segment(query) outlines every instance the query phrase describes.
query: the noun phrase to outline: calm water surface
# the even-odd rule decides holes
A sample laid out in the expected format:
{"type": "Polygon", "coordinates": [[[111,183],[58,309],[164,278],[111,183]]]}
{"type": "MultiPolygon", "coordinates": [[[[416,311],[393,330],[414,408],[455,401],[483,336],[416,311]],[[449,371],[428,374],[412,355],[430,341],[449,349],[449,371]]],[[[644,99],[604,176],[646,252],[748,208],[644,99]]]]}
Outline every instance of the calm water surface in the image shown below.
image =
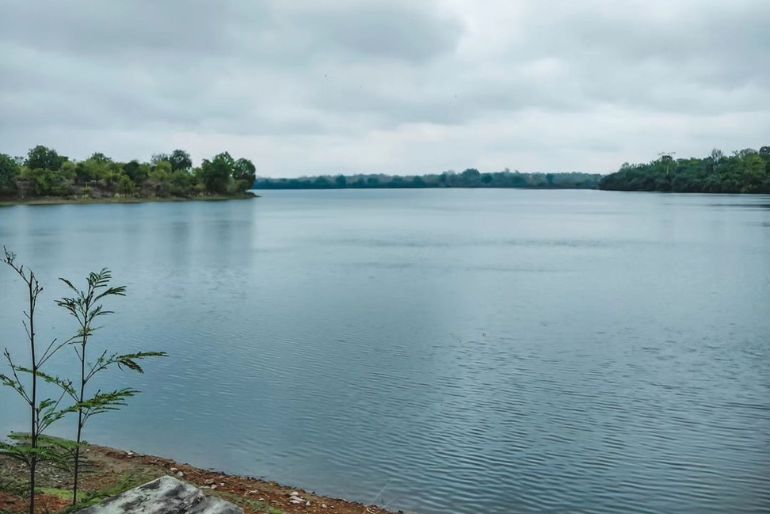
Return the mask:
{"type": "MultiPolygon", "coordinates": [[[[51,305],[64,291],[55,281],[56,276],[77,277],[106,265],[130,293],[112,304],[118,312],[92,344],[109,343],[122,350],[163,349],[172,357],[150,365],[145,376],[119,375],[122,384],[145,390],[124,410],[93,422],[87,440],[176,458],[201,466],[264,477],[329,494],[421,513],[604,512],[770,512],[770,197],[629,194],[588,191],[444,190],[267,192],[259,200],[216,203],[18,207],[0,209],[0,239],[36,270],[47,287],[40,333],[61,336],[73,328],[51,305]]],[[[6,270],[0,270],[0,337],[15,354],[25,352],[19,317],[23,286],[6,270]]],[[[26,429],[17,400],[1,392],[0,429],[26,429]]],[[[69,354],[52,363],[54,372],[73,369],[69,354]]]]}

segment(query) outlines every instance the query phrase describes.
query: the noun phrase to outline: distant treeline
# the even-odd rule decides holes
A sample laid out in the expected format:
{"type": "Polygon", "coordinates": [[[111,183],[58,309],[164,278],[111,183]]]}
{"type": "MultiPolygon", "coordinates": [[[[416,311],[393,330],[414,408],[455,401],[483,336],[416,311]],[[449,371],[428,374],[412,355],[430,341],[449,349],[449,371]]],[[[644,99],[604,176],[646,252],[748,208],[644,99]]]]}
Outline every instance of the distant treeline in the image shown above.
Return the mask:
{"type": "Polygon", "coordinates": [[[245,158],[235,159],[226,151],[203,161],[200,167],[194,167],[189,154],[182,150],[175,150],[169,154],[154,154],[149,162],[132,161],[124,162],[116,161],[101,153],[95,153],[87,159],[80,161],[72,160],[53,149],[40,145],[29,150],[25,157],[14,157],[0,153],[0,199],[23,200],[46,197],[67,198],[150,198],[176,197],[185,198],[204,196],[241,196],[254,184],[256,168],[252,162],[245,158]]]}
{"type": "Polygon", "coordinates": [[[770,193],[770,146],[762,146],[759,151],[750,148],[734,152],[728,157],[719,150],[713,150],[709,156],[702,158],[675,159],[671,154],[663,154],[657,159],[645,164],[624,164],[618,172],[603,177],[599,184],[600,189],[623,191],[699,192],[704,193],[770,193]]]}
{"type": "Polygon", "coordinates": [[[467,169],[460,173],[449,171],[438,174],[430,174],[410,176],[379,174],[331,175],[291,178],[257,178],[254,189],[334,189],[355,188],[359,189],[374,188],[525,188],[552,189],[596,189],[601,175],[575,172],[569,173],[521,173],[517,171],[481,172],[476,169],[467,169]]]}

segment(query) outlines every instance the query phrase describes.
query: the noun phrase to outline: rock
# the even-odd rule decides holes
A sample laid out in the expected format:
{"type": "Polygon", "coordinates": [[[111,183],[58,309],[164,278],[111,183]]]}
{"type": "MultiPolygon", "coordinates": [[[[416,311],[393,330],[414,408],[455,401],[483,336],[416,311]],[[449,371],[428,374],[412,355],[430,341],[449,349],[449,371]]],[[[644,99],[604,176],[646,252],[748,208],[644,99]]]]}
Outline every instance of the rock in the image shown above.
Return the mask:
{"type": "Polygon", "coordinates": [[[80,514],[164,514],[168,513],[183,514],[244,514],[242,509],[228,502],[216,497],[207,497],[198,489],[194,486],[170,476],[165,476],[153,481],[108,499],[101,503],[77,512],[80,514]]]}
{"type": "Polygon", "coordinates": [[[289,496],[299,496],[299,493],[296,491],[291,491],[289,494],[289,496]]]}
{"type": "Polygon", "coordinates": [[[174,473],[178,471],[178,468],[174,467],[172,467],[168,470],[173,473],[174,473]]]}
{"type": "Polygon", "coordinates": [[[213,479],[207,479],[203,482],[207,485],[211,485],[214,484],[215,480],[213,479]]]}
{"type": "Polygon", "coordinates": [[[176,474],[176,476],[182,478],[180,477],[184,477],[184,473],[182,471],[178,471],[176,474]]]}
{"type": "Polygon", "coordinates": [[[322,503],[321,506],[321,508],[326,509],[327,507],[328,506],[324,503],[322,503]]]}

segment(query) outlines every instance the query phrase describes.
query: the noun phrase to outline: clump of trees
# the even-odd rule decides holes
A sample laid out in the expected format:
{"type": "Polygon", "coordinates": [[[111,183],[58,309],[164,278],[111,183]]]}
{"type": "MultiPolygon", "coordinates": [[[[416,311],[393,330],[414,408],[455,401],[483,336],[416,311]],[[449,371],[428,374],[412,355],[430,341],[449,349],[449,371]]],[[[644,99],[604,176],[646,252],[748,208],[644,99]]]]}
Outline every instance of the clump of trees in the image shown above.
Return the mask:
{"type": "Polygon", "coordinates": [[[89,353],[93,344],[92,339],[98,327],[94,324],[113,312],[104,308],[103,302],[112,297],[125,296],[125,286],[110,286],[111,274],[107,269],[87,275],[85,289],[78,289],[70,280],[60,279],[73,294],[55,302],[76,320],[75,335],[61,340],[53,339],[46,345],[40,345],[37,330],[36,309],[43,290],[34,272],[17,263],[15,255],[4,248],[2,260],[24,283],[27,308],[24,312],[24,325],[30,357],[29,363],[19,363],[6,348],[3,353],[10,373],[0,373],[0,384],[13,390],[23,401],[29,416],[30,433],[14,433],[9,436],[9,442],[0,441],[0,454],[21,461],[29,469],[29,514],[35,514],[36,475],[39,463],[48,462],[73,472],[72,505],[76,505],[79,481],[83,460],[81,452],[82,437],[86,421],[94,416],[119,409],[130,397],[140,392],[131,388],[92,391],[87,385],[96,375],[112,367],[144,372],[139,362],[145,358],[166,356],[165,352],[140,352],[121,354],[102,350],[95,359],[89,353]],[[72,347],[78,359],[79,374],[74,380],[49,373],[46,365],[65,347],[72,347]],[[72,441],[49,437],[45,432],[56,422],[69,415],[77,417],[76,439],[72,441]]]}
{"type": "Polygon", "coordinates": [[[119,162],[101,153],[95,153],[85,160],[77,161],[61,155],[54,149],[39,145],[29,150],[26,157],[14,157],[0,153],[0,199],[28,199],[44,197],[85,198],[156,198],[172,197],[187,198],[210,195],[240,195],[252,187],[256,176],[256,168],[250,160],[243,158],[235,159],[226,151],[203,161],[201,166],[195,167],[189,154],[183,150],[178,149],[168,154],[154,154],[149,162],[131,161],[119,162]]]}
{"type": "Polygon", "coordinates": [[[729,156],[716,149],[704,158],[675,159],[672,154],[661,154],[656,160],[642,164],[623,164],[618,172],[603,177],[599,184],[600,189],[626,191],[696,192],[701,193],[770,193],[770,146],[763,146],[758,151],[750,148],[734,152],[729,156]]]}
{"type": "Polygon", "coordinates": [[[575,172],[567,173],[521,173],[517,171],[483,172],[471,168],[459,173],[448,171],[438,174],[427,174],[410,176],[379,174],[361,174],[349,176],[342,175],[330,176],[315,176],[281,179],[257,178],[254,189],[336,189],[355,188],[359,189],[372,188],[524,188],[547,189],[596,189],[601,175],[575,172]]]}

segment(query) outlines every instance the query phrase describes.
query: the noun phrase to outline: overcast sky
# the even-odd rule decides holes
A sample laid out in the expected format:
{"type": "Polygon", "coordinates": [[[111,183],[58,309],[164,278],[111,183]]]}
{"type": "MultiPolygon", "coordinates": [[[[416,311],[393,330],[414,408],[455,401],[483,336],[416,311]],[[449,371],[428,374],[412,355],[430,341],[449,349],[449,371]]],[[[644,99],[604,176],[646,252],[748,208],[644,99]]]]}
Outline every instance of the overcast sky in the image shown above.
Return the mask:
{"type": "Polygon", "coordinates": [[[488,171],[508,168],[526,171],[576,170],[611,172],[624,162],[648,161],[662,151],[675,151],[680,156],[703,155],[715,147],[728,151],[770,144],[770,1],[766,0],[262,0],[224,1],[156,0],[62,1],[0,0],[0,152],[21,155],[34,144],[45,144],[79,160],[98,150],[119,159],[144,158],[179,147],[188,150],[196,161],[223,150],[252,159],[263,176],[365,171],[410,173],[474,167],[488,171]]]}

